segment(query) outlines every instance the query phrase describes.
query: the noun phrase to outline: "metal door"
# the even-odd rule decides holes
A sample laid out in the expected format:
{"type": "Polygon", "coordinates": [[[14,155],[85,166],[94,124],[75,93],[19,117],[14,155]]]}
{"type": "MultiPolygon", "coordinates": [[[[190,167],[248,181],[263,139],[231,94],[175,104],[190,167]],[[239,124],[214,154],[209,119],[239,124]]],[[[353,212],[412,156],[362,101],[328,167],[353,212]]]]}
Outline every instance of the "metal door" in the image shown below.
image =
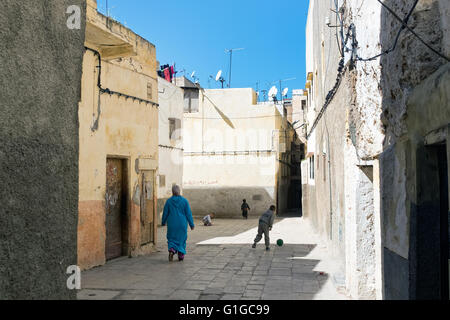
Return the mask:
{"type": "Polygon", "coordinates": [[[106,225],[106,235],[105,254],[107,260],[122,256],[122,215],[125,208],[123,206],[123,161],[119,159],[107,159],[106,178],[106,217],[105,221],[106,225]]]}
{"type": "Polygon", "coordinates": [[[141,204],[141,245],[145,245],[151,243],[156,243],[155,234],[155,224],[156,210],[155,171],[146,171],[142,173],[141,179],[142,183],[141,204]]]}

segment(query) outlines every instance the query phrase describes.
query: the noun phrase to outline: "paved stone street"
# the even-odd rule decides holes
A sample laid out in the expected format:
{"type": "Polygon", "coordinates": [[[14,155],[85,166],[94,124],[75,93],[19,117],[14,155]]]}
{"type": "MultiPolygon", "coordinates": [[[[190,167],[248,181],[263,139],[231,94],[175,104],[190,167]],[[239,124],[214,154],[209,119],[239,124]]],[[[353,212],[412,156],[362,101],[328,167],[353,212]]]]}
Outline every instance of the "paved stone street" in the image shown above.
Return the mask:
{"type": "Polygon", "coordinates": [[[179,262],[175,255],[173,263],[169,263],[165,236],[166,228],[159,228],[159,251],[153,254],[130,259],[125,257],[110,261],[106,265],[82,272],[82,289],[78,294],[78,299],[128,299],[151,300],[155,299],[224,300],[248,300],[269,299],[275,300],[346,299],[335,288],[329,274],[333,264],[325,247],[320,245],[302,218],[277,218],[271,234],[271,250],[266,253],[263,239],[255,249],[250,248],[257,231],[257,219],[241,220],[232,219],[226,220],[213,220],[214,226],[205,228],[197,219],[195,231],[189,231],[187,254],[184,262],[179,262]],[[284,245],[280,248],[274,243],[280,238],[284,240],[284,245]]]}

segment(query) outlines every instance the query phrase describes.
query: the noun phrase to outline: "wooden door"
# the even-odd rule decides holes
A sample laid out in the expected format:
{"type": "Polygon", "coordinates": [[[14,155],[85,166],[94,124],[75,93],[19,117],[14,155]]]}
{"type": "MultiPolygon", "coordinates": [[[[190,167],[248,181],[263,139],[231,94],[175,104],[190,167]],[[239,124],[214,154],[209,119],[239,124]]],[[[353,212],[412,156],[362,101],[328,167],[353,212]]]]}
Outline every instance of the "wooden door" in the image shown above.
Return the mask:
{"type": "Polygon", "coordinates": [[[119,257],[122,255],[122,217],[125,210],[124,205],[123,193],[124,193],[124,175],[123,161],[120,159],[107,159],[106,178],[106,217],[105,221],[106,225],[106,235],[105,254],[107,260],[119,257]]]}
{"type": "Polygon", "coordinates": [[[141,206],[141,245],[145,245],[151,243],[155,243],[156,241],[155,220],[156,222],[156,196],[155,171],[146,171],[142,173],[141,179],[142,181],[141,206]]]}

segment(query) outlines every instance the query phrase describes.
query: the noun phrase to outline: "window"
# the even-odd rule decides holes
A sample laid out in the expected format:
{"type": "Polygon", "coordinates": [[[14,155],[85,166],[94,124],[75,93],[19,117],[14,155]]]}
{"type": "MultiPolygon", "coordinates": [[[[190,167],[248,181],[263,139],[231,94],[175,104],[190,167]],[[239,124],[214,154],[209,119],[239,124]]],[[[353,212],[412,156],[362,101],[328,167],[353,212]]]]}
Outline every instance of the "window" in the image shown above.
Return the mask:
{"type": "Polygon", "coordinates": [[[314,158],[314,157],[314,155],[310,157],[310,179],[313,180],[314,180],[315,176],[314,158]]]}
{"type": "Polygon", "coordinates": [[[176,123],[175,124],[175,119],[169,119],[169,138],[172,139],[172,137],[175,131],[175,127],[176,123]]]}
{"type": "Polygon", "coordinates": [[[172,140],[179,140],[181,137],[180,133],[181,127],[181,120],[179,119],[173,118],[169,118],[169,138],[172,140]]]}
{"type": "Polygon", "coordinates": [[[184,91],[184,112],[187,113],[194,113],[199,111],[199,91],[200,90],[196,89],[185,88],[184,91]]]}
{"type": "Polygon", "coordinates": [[[147,84],[147,98],[148,100],[152,100],[152,85],[149,81],[147,84]]]}
{"type": "Polygon", "coordinates": [[[166,184],[165,179],[165,175],[159,175],[159,186],[161,187],[165,187],[166,184]]]}

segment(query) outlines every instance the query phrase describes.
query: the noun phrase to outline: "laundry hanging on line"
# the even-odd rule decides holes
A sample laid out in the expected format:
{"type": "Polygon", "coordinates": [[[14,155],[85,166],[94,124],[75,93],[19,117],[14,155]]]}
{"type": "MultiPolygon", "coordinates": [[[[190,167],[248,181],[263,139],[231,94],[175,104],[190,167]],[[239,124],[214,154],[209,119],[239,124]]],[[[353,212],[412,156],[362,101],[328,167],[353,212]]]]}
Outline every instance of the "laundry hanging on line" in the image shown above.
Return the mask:
{"type": "Polygon", "coordinates": [[[157,71],[158,75],[159,76],[170,82],[172,82],[172,80],[174,77],[176,72],[175,71],[175,67],[167,64],[162,66],[161,66],[159,71],[157,71]]]}

